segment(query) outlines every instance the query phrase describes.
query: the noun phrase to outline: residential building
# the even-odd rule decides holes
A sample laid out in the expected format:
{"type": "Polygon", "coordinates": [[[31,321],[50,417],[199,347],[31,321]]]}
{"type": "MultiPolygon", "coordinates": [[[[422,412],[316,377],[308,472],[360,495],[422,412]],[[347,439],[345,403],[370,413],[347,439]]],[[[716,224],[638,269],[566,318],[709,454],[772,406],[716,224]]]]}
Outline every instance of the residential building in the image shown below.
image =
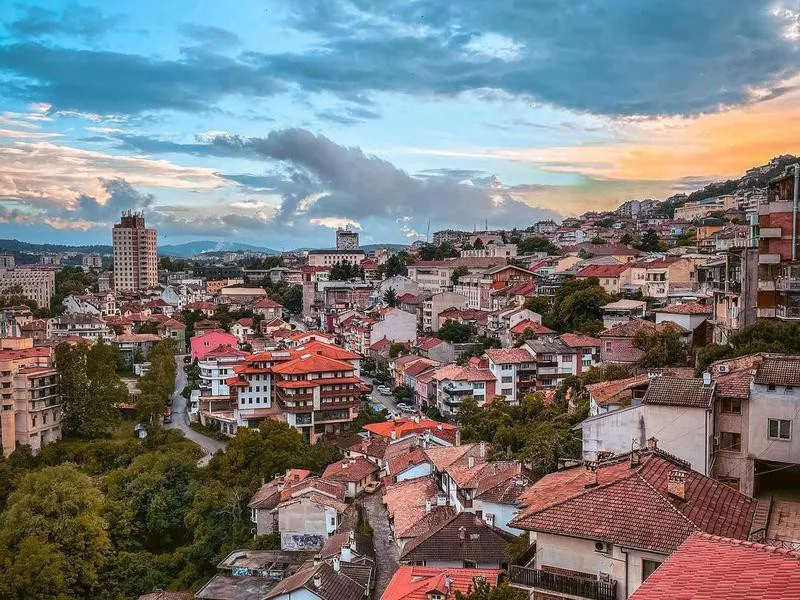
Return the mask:
{"type": "Polygon", "coordinates": [[[420,417],[406,418],[401,417],[382,422],[367,424],[362,428],[371,436],[377,436],[388,440],[392,443],[408,437],[428,434],[427,439],[428,446],[460,446],[460,434],[457,426],[447,423],[420,417]]]}
{"type": "Polygon", "coordinates": [[[365,486],[379,480],[381,469],[376,463],[363,456],[355,456],[341,459],[328,465],[322,475],[322,479],[339,482],[345,486],[345,497],[352,498],[361,495],[365,486]]]}
{"type": "Polygon", "coordinates": [[[577,351],[559,338],[550,336],[542,336],[525,342],[523,346],[534,358],[535,368],[536,388],[554,388],[558,386],[563,378],[575,375],[577,371],[577,351]]]}
{"type": "Polygon", "coordinates": [[[508,559],[504,550],[513,538],[511,534],[488,525],[479,517],[469,512],[462,512],[455,515],[437,527],[433,528],[405,544],[400,557],[400,563],[440,568],[491,569],[507,569],[508,559]]]}
{"type": "Polygon", "coordinates": [[[579,376],[586,371],[600,364],[601,360],[600,354],[600,350],[602,343],[600,339],[585,335],[568,333],[558,336],[564,343],[575,351],[575,374],[579,376]]]}
{"type": "Polygon", "coordinates": [[[168,319],[157,326],[158,334],[163,338],[171,339],[175,344],[176,352],[183,355],[186,351],[186,336],[185,338],[186,327],[183,323],[174,319],[168,319]]]}
{"type": "Polygon", "coordinates": [[[531,532],[531,542],[535,541],[535,555],[527,566],[510,566],[510,583],[539,594],[608,600],[628,598],[689,536],[698,531],[713,535],[741,539],[747,538],[755,521],[756,501],[715,480],[690,469],[686,463],[658,450],[634,452],[607,460],[554,472],[535,482],[523,496],[521,513],[510,525],[531,532]]]}
{"type": "Polygon", "coordinates": [[[454,364],[442,366],[434,372],[433,378],[436,382],[436,406],[443,415],[454,415],[465,398],[472,397],[480,407],[495,397],[497,380],[494,374],[489,370],[487,361],[477,361],[462,367],[454,364]]]}
{"type": "Polygon", "coordinates": [[[500,307],[495,306],[493,295],[497,292],[501,291],[511,285],[521,283],[535,283],[536,276],[533,272],[513,265],[500,265],[479,270],[462,276],[453,285],[453,291],[467,298],[467,308],[490,311],[500,307]]]}
{"type": "Polygon", "coordinates": [[[656,325],[666,322],[674,323],[689,331],[694,331],[709,318],[713,311],[712,307],[694,302],[679,302],[661,307],[654,310],[656,325]]]}
{"type": "Polygon", "coordinates": [[[310,476],[310,472],[302,469],[290,469],[283,475],[276,476],[270,481],[262,485],[249,501],[248,506],[251,511],[251,520],[256,526],[256,535],[266,535],[278,531],[278,514],[275,510],[281,501],[281,494],[285,488],[294,486],[310,476]]]}
{"type": "Polygon", "coordinates": [[[439,315],[444,311],[455,308],[460,310],[467,308],[467,298],[461,294],[450,292],[439,292],[431,295],[423,300],[422,307],[422,332],[437,332],[439,328],[439,315]]]}
{"type": "Polygon", "coordinates": [[[325,357],[319,354],[312,355],[304,354],[298,358],[272,367],[272,373],[276,375],[275,388],[275,398],[289,425],[298,429],[309,442],[316,443],[322,436],[341,433],[344,428],[356,418],[360,405],[360,394],[362,382],[358,376],[352,363],[325,357]]]}
{"type": "Polygon", "coordinates": [[[84,254],[82,257],[82,265],[85,270],[97,270],[102,269],[103,265],[103,258],[101,254],[94,253],[90,254],[84,254]]]}
{"type": "Polygon", "coordinates": [[[264,321],[271,321],[275,319],[283,319],[283,308],[281,304],[275,301],[265,297],[257,301],[252,307],[254,314],[260,315],[264,321]]]}
{"type": "Polygon", "coordinates": [[[719,344],[727,344],[731,336],[747,326],[755,323],[758,298],[758,250],[754,248],[729,251],[703,265],[698,266],[698,279],[701,290],[711,294],[713,298],[711,304],[712,312],[708,319],[713,327],[713,342],[719,344]]]}
{"type": "Polygon", "coordinates": [[[583,242],[563,249],[566,255],[589,257],[612,257],[619,263],[625,263],[633,261],[642,253],[623,244],[593,244],[589,242],[583,242]]]}
{"type": "Polygon", "coordinates": [[[0,254],[0,269],[13,269],[15,266],[15,259],[14,255],[10,254],[0,254]]]}
{"type": "Polygon", "coordinates": [[[347,228],[343,228],[339,227],[336,232],[336,250],[356,250],[360,247],[359,238],[359,233],[355,231],[351,231],[347,228]]]}
{"type": "Polygon", "coordinates": [[[762,497],[773,494],[781,497],[781,491],[794,488],[800,476],[800,438],[796,431],[797,414],[800,410],[800,357],[780,354],[757,354],[735,359],[719,361],[711,365],[709,371],[716,382],[718,400],[715,429],[715,476],[746,493],[762,497]]]}
{"type": "Polygon", "coordinates": [[[590,402],[589,415],[593,416],[617,410],[631,405],[640,404],[649,384],[649,376],[644,374],[634,376],[616,380],[604,381],[587,385],[586,389],[589,394],[590,402]]]}
{"type": "Polygon", "coordinates": [[[493,243],[488,243],[482,248],[476,249],[460,250],[460,257],[465,258],[490,257],[516,258],[517,254],[517,244],[493,243]]]}
{"type": "MultiPolygon", "coordinates": [[[[190,339],[190,348],[192,360],[203,360],[207,354],[220,346],[230,346],[238,349],[238,341],[235,336],[222,330],[214,329],[206,332],[202,335],[196,335],[190,339]]],[[[195,331],[198,331],[195,324],[195,331]]]]}
{"type": "Polygon", "coordinates": [[[115,345],[119,350],[126,365],[132,366],[146,361],[150,351],[162,338],[156,334],[138,333],[124,334],[112,338],[111,343],[115,345]]]}
{"type": "Polygon", "coordinates": [[[33,340],[25,338],[4,338],[0,350],[0,451],[6,457],[14,451],[16,443],[29,446],[35,455],[46,444],[61,439],[61,401],[58,391],[58,374],[54,362],[54,353],[51,347],[33,347],[33,340]]]}
{"type": "Polygon", "coordinates": [[[696,532],[687,538],[669,559],[655,570],[631,596],[631,600],[674,600],[678,588],[680,597],[691,598],[727,599],[746,598],[753,600],[800,597],[800,553],[777,547],[696,532]]]}
{"type": "Polygon", "coordinates": [[[114,287],[115,291],[143,291],[153,287],[158,283],[158,271],[156,230],[146,228],[144,214],[140,212],[126,211],[122,213],[120,222],[114,225],[112,238],[113,246],[113,259],[114,287]]]}
{"type": "Polygon", "coordinates": [[[328,562],[316,560],[309,566],[304,566],[295,574],[281,581],[273,588],[263,596],[263,600],[362,600],[369,595],[372,572],[372,567],[347,563],[339,556],[335,556],[328,562]]]}
{"type": "Polygon", "coordinates": [[[488,361],[488,367],[490,371],[496,378],[496,385],[495,394],[503,397],[506,402],[512,405],[518,405],[520,401],[525,395],[536,391],[536,365],[535,358],[524,346],[520,348],[486,349],[485,355],[488,361]]]}
{"type": "Polygon", "coordinates": [[[576,274],[577,279],[597,278],[602,288],[610,294],[619,294],[624,283],[626,283],[626,274],[630,268],[630,264],[625,263],[623,264],[599,264],[589,265],[579,270],[576,274]]]}
{"type": "MultiPolygon", "coordinates": [[[[660,448],[685,461],[695,470],[705,475],[709,474],[714,451],[712,434],[714,430],[714,386],[710,378],[703,379],[661,376],[651,379],[643,396],[639,399],[631,395],[630,405],[614,410],[606,410],[584,420],[580,425],[583,431],[582,457],[586,460],[592,461],[610,453],[617,455],[631,451],[632,447],[643,448],[647,445],[660,448]]],[[[637,386],[625,386],[632,392],[637,386]]]]}
{"type": "Polygon", "coordinates": [[[618,324],[625,323],[635,318],[644,319],[647,308],[647,303],[643,301],[624,299],[623,299],[602,306],[603,314],[603,326],[607,329],[612,327],[618,324]]]}
{"type": "Polygon", "coordinates": [[[408,276],[420,286],[421,291],[431,293],[438,293],[442,291],[452,291],[453,287],[452,275],[457,268],[464,267],[472,274],[478,274],[495,267],[506,265],[506,259],[501,257],[487,257],[482,258],[453,258],[442,260],[418,261],[408,266],[408,276]]]}
{"type": "Polygon", "coordinates": [[[800,257],[798,253],[800,236],[796,235],[798,223],[796,209],[793,205],[793,200],[796,196],[797,174],[788,172],[769,182],[767,202],[758,207],[759,229],[758,280],[758,294],[757,317],[775,317],[783,319],[800,319],[800,301],[797,296],[800,291],[800,257]]]}
{"type": "Polygon", "coordinates": [[[281,502],[273,509],[278,515],[278,527],[281,538],[281,549],[287,551],[299,551],[320,550],[328,538],[336,532],[341,523],[341,518],[347,507],[345,503],[345,488],[342,484],[332,481],[326,481],[316,478],[306,478],[298,483],[285,486],[281,493],[281,502]]]}
{"type": "Polygon", "coordinates": [[[480,569],[440,568],[429,566],[407,565],[400,565],[393,575],[380,600],[455,600],[457,592],[464,595],[475,589],[475,581],[484,581],[495,588],[499,583],[502,572],[500,569],[480,569]]]}
{"type": "Polygon", "coordinates": [[[696,290],[697,284],[696,270],[692,259],[684,257],[656,257],[639,260],[632,264],[627,274],[626,289],[641,291],[644,296],[660,300],[665,302],[672,292],[680,290],[696,290]]]}
{"type": "Polygon", "coordinates": [[[230,388],[226,382],[235,375],[234,367],[243,362],[247,354],[230,345],[223,344],[206,353],[202,359],[197,362],[200,370],[200,377],[199,388],[202,395],[219,396],[226,396],[230,394],[230,388]]]}
{"type": "Polygon", "coordinates": [[[652,322],[636,318],[627,322],[618,324],[602,331],[598,336],[602,342],[601,349],[601,359],[603,363],[616,363],[631,364],[636,363],[646,354],[643,349],[633,346],[636,335],[641,331],[652,333],[667,327],[677,328],[685,342],[689,341],[691,332],[670,321],[665,321],[657,325],[652,322]]]}
{"type": "Polygon", "coordinates": [[[230,329],[231,334],[235,336],[240,344],[245,344],[255,333],[255,331],[252,318],[242,318],[235,322],[230,329]]]}
{"type": "Polygon", "coordinates": [[[333,249],[329,250],[312,250],[308,252],[308,265],[314,267],[331,267],[339,263],[349,263],[352,265],[358,266],[366,257],[365,253],[361,250],[357,249],[333,249]]]}
{"type": "Polygon", "coordinates": [[[18,290],[22,296],[35,302],[38,307],[49,308],[51,299],[55,291],[55,272],[50,269],[44,269],[33,267],[18,267],[14,268],[0,268],[0,293],[7,293],[11,290],[18,290]]]}
{"type": "Polygon", "coordinates": [[[84,339],[93,343],[100,339],[110,340],[114,337],[112,331],[102,319],[97,316],[77,314],[65,314],[47,320],[47,337],[52,338],[79,337],[84,339]]]}

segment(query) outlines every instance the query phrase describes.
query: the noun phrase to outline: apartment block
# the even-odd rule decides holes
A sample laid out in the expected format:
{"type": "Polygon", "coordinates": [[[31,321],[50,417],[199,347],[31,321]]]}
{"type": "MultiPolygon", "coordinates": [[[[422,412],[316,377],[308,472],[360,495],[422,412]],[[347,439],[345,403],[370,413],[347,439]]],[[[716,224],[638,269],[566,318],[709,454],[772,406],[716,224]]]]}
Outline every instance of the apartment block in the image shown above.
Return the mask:
{"type": "Polygon", "coordinates": [[[757,316],[796,320],[800,318],[800,263],[797,222],[797,211],[793,204],[795,186],[798,185],[797,174],[789,172],[769,182],[767,202],[759,205],[758,301],[757,316]]]}
{"type": "Polygon", "coordinates": [[[6,269],[0,268],[0,293],[7,293],[12,290],[18,290],[25,297],[36,302],[38,307],[49,308],[51,298],[55,290],[55,274],[54,270],[31,267],[32,268],[10,268],[6,269]]]}
{"type": "Polygon", "coordinates": [[[122,214],[120,223],[114,225],[112,237],[113,247],[114,287],[115,291],[143,291],[155,286],[158,282],[156,230],[146,228],[143,213],[127,211],[122,214]]]}
{"type": "Polygon", "coordinates": [[[25,338],[5,338],[0,351],[0,448],[6,457],[13,451],[16,443],[29,445],[35,454],[42,446],[61,438],[61,404],[58,392],[58,374],[54,366],[52,347],[33,347],[33,340],[25,338]]]}

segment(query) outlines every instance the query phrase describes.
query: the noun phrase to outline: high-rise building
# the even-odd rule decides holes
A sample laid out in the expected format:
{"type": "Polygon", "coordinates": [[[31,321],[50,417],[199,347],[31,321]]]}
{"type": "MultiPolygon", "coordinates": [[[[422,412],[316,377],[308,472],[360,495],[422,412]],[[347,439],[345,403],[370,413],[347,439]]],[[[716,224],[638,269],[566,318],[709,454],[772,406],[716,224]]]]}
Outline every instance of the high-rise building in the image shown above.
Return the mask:
{"type": "Polygon", "coordinates": [[[37,306],[45,308],[50,307],[50,302],[55,290],[55,274],[53,270],[40,267],[5,268],[0,268],[0,294],[14,294],[18,293],[27,298],[36,302],[37,306]]]}
{"type": "Polygon", "coordinates": [[[11,269],[15,267],[15,256],[8,254],[2,254],[0,257],[0,268],[6,268],[11,269]]]}
{"type": "Polygon", "coordinates": [[[359,240],[359,233],[345,228],[338,228],[336,234],[336,250],[354,250],[358,249],[360,245],[359,240]]]}
{"type": "Polygon", "coordinates": [[[797,213],[798,209],[795,198],[798,175],[789,170],[785,174],[774,179],[769,184],[767,201],[758,206],[759,228],[758,289],[758,317],[776,317],[782,319],[800,319],[800,249],[797,213]]]}
{"type": "Polygon", "coordinates": [[[119,291],[143,291],[158,284],[156,229],[146,229],[144,216],[142,212],[124,211],[121,217],[120,223],[113,225],[113,242],[114,290],[119,291]]]}

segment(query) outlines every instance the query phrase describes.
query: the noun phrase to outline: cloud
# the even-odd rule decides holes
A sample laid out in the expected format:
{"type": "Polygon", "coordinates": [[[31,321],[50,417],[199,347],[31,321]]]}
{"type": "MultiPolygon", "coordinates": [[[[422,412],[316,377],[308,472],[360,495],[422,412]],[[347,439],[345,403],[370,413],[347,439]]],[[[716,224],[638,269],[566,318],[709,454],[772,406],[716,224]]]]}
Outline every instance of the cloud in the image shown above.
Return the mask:
{"type": "Polygon", "coordinates": [[[217,101],[226,96],[235,95],[254,97],[270,96],[283,90],[283,86],[264,68],[199,49],[187,51],[178,59],[171,60],[100,50],[80,50],[47,45],[33,42],[23,42],[0,46],[0,72],[10,76],[6,93],[30,101],[47,101],[53,104],[53,110],[69,110],[102,115],[111,114],[133,114],[148,111],[169,109],[188,111],[203,111],[212,109],[217,101]]]}
{"type": "MultiPolygon", "coordinates": [[[[18,39],[0,47],[0,72],[7,76],[4,93],[20,99],[50,102],[58,109],[106,114],[137,113],[156,110],[206,111],[228,97],[265,98],[291,90],[307,95],[326,91],[346,100],[383,92],[450,98],[467,92],[500,99],[521,98],[537,104],[550,104],[578,112],[611,115],[699,114],[773,98],[793,89],[782,84],[798,72],[797,52],[800,41],[797,0],[766,3],[743,0],[676,0],[672,2],[574,0],[569,3],[467,0],[458,3],[418,0],[409,6],[406,0],[312,0],[291,4],[287,25],[314,42],[285,52],[244,51],[230,58],[213,50],[236,45],[236,34],[214,26],[187,24],[180,31],[203,44],[183,49],[177,59],[64,47],[18,39]]],[[[38,9],[11,26],[34,37],[59,31],[90,37],[108,29],[110,18],[84,12],[79,18],[38,9]]],[[[372,116],[322,112],[322,117],[343,122],[372,116]]]]}
{"type": "Polygon", "coordinates": [[[71,4],[63,8],[60,12],[53,10],[36,6],[25,7],[21,17],[8,23],[6,28],[10,34],[23,38],[39,38],[60,35],[73,36],[89,40],[96,38],[115,28],[125,20],[124,16],[118,14],[106,15],[99,8],[71,4]]]}
{"type": "Polygon", "coordinates": [[[367,155],[358,148],[348,148],[335,143],[326,137],[300,129],[275,130],[263,138],[246,138],[226,136],[213,139],[213,145],[251,158],[259,157],[266,161],[290,165],[294,170],[289,178],[275,182],[276,188],[282,188],[283,201],[275,219],[292,222],[301,217],[316,219],[340,218],[359,222],[371,218],[393,221],[410,215],[420,225],[426,218],[439,223],[469,227],[487,219],[497,226],[515,226],[558,215],[553,211],[536,209],[501,191],[461,184],[447,177],[422,179],[415,178],[379,157],[367,155]]]}
{"type": "Polygon", "coordinates": [[[191,23],[185,23],[179,29],[180,33],[189,38],[200,43],[214,47],[229,47],[241,45],[241,39],[234,33],[230,31],[219,27],[202,25],[191,23]]]}

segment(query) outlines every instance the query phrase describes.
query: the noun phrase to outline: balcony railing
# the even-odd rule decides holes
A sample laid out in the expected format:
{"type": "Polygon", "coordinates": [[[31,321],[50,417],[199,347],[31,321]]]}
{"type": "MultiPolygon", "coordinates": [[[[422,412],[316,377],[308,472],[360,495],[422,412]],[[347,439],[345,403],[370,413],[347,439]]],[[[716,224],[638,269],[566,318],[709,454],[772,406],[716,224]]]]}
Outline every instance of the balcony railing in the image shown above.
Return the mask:
{"type": "Polygon", "coordinates": [[[779,278],[776,282],[776,289],[782,291],[800,291],[800,279],[796,278],[779,278]]]}
{"type": "Polygon", "coordinates": [[[776,308],[776,317],[784,319],[800,319],[800,306],[789,306],[778,305],[776,308]]]}
{"type": "Polygon", "coordinates": [[[518,566],[511,566],[509,572],[509,579],[513,585],[544,590],[586,598],[592,600],[616,600],[616,581],[605,582],[597,580],[585,579],[552,573],[538,569],[518,566]]]}

